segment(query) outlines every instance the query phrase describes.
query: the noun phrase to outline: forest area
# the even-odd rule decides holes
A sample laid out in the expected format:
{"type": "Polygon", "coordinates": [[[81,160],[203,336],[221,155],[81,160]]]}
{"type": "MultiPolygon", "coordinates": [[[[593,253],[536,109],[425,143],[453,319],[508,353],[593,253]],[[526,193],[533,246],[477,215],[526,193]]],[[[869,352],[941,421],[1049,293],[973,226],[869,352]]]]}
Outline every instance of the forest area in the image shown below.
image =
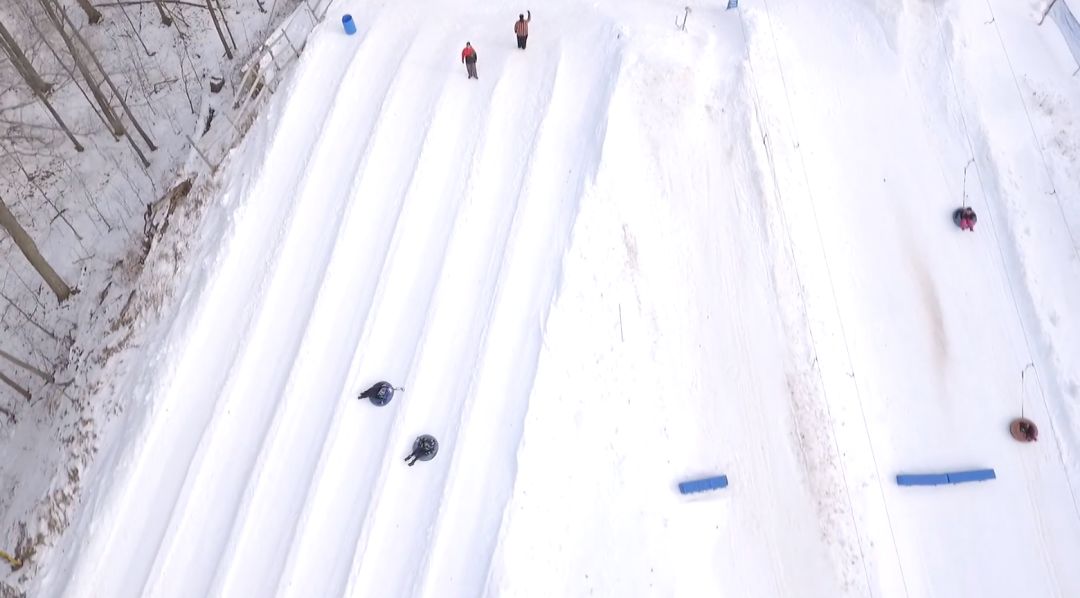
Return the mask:
{"type": "Polygon", "coordinates": [[[83,468],[92,460],[102,425],[125,408],[110,398],[126,353],[139,350],[140,332],[172,297],[173,281],[182,274],[184,253],[227,154],[242,139],[262,101],[276,86],[274,75],[300,56],[307,33],[325,16],[328,0],[5,0],[0,5],[0,299],[0,444],[5,456],[0,466],[0,556],[15,572],[0,583],[0,595],[18,588],[33,572],[34,554],[65,529],[83,468]]]}

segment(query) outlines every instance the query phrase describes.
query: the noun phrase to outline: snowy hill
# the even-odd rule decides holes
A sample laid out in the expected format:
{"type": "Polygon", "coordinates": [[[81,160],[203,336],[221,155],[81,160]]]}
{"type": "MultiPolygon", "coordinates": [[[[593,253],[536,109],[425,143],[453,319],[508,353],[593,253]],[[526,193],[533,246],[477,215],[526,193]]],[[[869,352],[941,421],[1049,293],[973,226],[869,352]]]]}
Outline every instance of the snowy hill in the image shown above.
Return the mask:
{"type": "Polygon", "coordinates": [[[514,4],[342,0],[311,38],[297,67],[222,172],[222,195],[207,213],[174,310],[154,329],[161,335],[123,381],[130,394],[88,477],[78,515],[35,581],[34,596],[1080,596],[1080,464],[1077,460],[1080,353],[1080,83],[1067,36],[1033,7],[1005,0],[977,2],[743,0],[737,10],[715,3],[692,7],[683,32],[671,22],[684,8],[673,1],[556,1],[534,9],[527,51],[513,47],[514,4]],[[995,481],[927,488],[899,487],[895,475],[994,467],[995,481]],[[675,490],[679,480],[727,473],[729,488],[687,499],[675,490]],[[405,466],[414,437],[427,432],[440,440],[435,460],[405,466]],[[379,379],[405,388],[381,409],[355,396],[379,379]],[[1017,444],[1006,428],[1022,412],[1041,426],[1039,443],[1017,444]],[[974,233],[958,231],[949,214],[964,201],[980,215],[974,233]],[[479,80],[468,80],[458,54],[467,39],[477,49],[479,80]],[[360,31],[346,37],[337,16],[351,12],[360,31]]]}

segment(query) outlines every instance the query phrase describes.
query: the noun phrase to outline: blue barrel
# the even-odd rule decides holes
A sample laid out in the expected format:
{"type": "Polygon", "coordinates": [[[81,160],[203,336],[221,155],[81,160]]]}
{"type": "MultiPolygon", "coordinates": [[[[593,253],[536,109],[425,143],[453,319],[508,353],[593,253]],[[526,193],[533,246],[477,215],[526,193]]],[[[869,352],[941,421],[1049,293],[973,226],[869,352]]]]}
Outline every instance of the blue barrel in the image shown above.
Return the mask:
{"type": "Polygon", "coordinates": [[[352,17],[349,13],[342,16],[342,21],[345,32],[349,35],[352,35],[356,33],[357,29],[352,17]]]}

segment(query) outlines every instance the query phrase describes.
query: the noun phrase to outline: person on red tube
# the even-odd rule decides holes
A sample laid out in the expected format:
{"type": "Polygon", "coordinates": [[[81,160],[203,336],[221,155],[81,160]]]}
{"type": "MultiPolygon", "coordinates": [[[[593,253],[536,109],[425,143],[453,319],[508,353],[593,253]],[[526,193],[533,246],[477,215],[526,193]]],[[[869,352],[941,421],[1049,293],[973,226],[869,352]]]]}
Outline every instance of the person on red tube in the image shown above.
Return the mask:
{"type": "Polygon", "coordinates": [[[466,42],[465,48],[461,51],[461,60],[466,66],[469,79],[478,79],[476,68],[477,54],[470,42],[466,42]]]}
{"type": "Polygon", "coordinates": [[[954,222],[958,225],[961,230],[973,231],[977,220],[976,212],[970,207],[964,207],[958,209],[954,214],[954,222]]]}
{"type": "Polygon", "coordinates": [[[515,23],[514,30],[517,40],[517,48],[524,50],[526,47],[526,43],[528,35],[528,25],[531,20],[531,12],[527,11],[528,16],[519,14],[519,20],[515,23]]]}

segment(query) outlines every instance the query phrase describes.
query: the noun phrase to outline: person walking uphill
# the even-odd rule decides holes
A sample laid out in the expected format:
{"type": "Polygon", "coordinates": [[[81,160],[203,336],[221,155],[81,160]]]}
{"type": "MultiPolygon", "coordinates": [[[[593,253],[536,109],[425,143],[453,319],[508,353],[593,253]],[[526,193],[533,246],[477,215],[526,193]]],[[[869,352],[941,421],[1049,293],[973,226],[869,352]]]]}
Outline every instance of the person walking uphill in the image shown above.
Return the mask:
{"type": "Polygon", "coordinates": [[[476,68],[477,54],[470,42],[466,42],[466,46],[461,53],[461,59],[467,68],[468,78],[473,79],[478,79],[476,68]]]}
{"type": "Polygon", "coordinates": [[[528,24],[531,20],[531,12],[527,10],[528,18],[524,15],[519,14],[519,20],[515,23],[514,30],[517,40],[517,48],[524,50],[526,47],[526,43],[528,35],[528,24]]]}

